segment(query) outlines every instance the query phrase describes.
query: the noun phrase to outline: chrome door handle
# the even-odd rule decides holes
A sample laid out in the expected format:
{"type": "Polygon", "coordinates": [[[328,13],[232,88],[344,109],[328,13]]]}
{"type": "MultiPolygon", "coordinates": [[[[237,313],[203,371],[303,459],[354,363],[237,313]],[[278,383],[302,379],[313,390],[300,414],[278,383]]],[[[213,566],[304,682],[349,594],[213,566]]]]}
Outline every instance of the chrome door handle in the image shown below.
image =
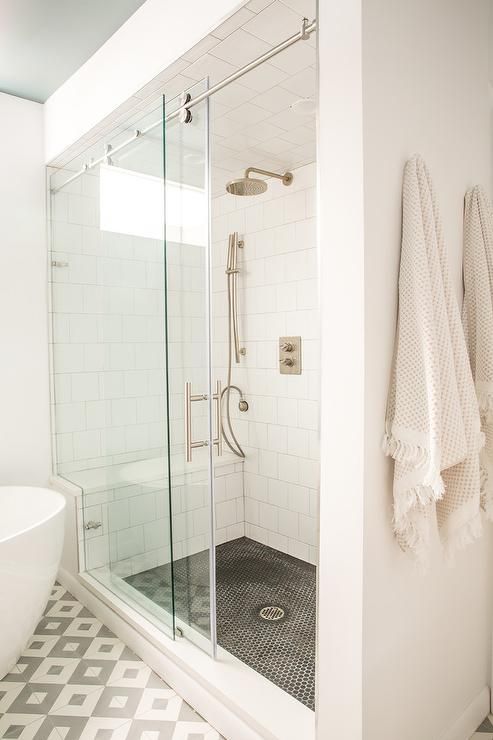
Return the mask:
{"type": "MultiPolygon", "coordinates": [[[[210,445],[208,440],[200,440],[194,441],[192,433],[192,402],[208,400],[208,394],[192,394],[192,385],[188,380],[185,384],[185,437],[186,463],[192,462],[192,450],[210,445]]],[[[222,455],[221,407],[221,383],[218,379],[216,382],[216,393],[212,396],[216,404],[215,419],[216,423],[217,437],[213,440],[213,444],[217,446],[218,455],[222,455]]]]}
{"type": "Polygon", "coordinates": [[[213,441],[213,445],[217,445],[217,452],[218,456],[221,456],[223,452],[222,439],[221,416],[221,398],[222,394],[221,381],[216,379],[216,391],[213,397],[215,402],[216,420],[216,437],[213,441]]]}

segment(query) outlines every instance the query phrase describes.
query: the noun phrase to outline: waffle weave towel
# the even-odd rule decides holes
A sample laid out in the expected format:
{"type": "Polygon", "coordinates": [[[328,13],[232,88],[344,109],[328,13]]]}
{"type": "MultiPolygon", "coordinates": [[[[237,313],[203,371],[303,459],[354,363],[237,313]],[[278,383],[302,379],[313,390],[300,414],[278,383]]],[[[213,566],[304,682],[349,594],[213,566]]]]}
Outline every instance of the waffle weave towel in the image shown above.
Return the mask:
{"type": "Polygon", "coordinates": [[[479,406],[482,429],[485,435],[486,443],[480,455],[482,478],[481,503],[489,518],[493,518],[493,214],[490,202],[480,186],[476,186],[466,193],[464,205],[464,249],[463,262],[464,286],[463,324],[479,406]]]}
{"type": "Polygon", "coordinates": [[[420,561],[427,563],[430,544],[430,525],[436,516],[442,540],[448,549],[453,550],[470,542],[481,534],[479,451],[485,441],[480,430],[480,418],[459,309],[450,278],[447,256],[435,194],[428,170],[422,158],[416,155],[406,163],[403,182],[403,209],[401,259],[399,278],[399,308],[393,370],[388,401],[384,452],[394,459],[394,529],[401,547],[412,552],[420,561]]]}

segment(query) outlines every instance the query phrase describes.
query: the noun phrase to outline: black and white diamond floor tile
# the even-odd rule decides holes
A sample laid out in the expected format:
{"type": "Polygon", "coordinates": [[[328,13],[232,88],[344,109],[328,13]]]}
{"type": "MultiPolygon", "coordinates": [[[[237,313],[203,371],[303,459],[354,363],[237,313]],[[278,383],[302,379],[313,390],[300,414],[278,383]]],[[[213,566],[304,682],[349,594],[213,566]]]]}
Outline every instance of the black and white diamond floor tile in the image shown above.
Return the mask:
{"type": "Polygon", "coordinates": [[[470,740],[493,740],[493,716],[491,713],[481,724],[477,729],[475,733],[471,736],[470,740]]]}
{"type": "Polygon", "coordinates": [[[0,738],[19,740],[222,740],[219,734],[125,645],[60,585],[56,584],[39,625],[17,664],[0,683],[0,738]]]}

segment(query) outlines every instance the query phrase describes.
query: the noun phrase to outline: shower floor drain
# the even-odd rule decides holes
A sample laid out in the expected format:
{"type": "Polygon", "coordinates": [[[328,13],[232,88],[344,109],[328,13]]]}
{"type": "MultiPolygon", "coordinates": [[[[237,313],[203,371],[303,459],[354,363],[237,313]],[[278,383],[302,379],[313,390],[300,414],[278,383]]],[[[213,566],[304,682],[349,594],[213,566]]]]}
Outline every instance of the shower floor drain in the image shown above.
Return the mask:
{"type": "Polygon", "coordinates": [[[269,621],[277,621],[281,619],[285,616],[285,611],[281,607],[269,605],[261,608],[259,614],[262,619],[269,621]]]}

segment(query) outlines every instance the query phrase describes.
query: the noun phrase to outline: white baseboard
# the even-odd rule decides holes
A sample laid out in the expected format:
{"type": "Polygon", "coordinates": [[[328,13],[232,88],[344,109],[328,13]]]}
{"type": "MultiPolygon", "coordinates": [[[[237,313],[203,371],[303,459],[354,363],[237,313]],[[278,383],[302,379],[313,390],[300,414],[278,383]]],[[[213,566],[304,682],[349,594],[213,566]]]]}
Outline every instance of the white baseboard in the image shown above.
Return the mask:
{"type": "Polygon", "coordinates": [[[490,688],[485,686],[478,695],[468,706],[452,727],[450,727],[440,740],[468,740],[487,715],[490,713],[490,688]]]}
{"type": "Polygon", "coordinates": [[[130,619],[123,605],[117,598],[109,600],[99,596],[99,587],[94,589],[81,578],[73,575],[62,568],[59,572],[58,581],[111,630],[167,683],[228,740],[313,740],[315,736],[315,714],[239,661],[223,651],[218,661],[214,661],[200,649],[186,640],[172,641],[134,612],[130,619]]]}

